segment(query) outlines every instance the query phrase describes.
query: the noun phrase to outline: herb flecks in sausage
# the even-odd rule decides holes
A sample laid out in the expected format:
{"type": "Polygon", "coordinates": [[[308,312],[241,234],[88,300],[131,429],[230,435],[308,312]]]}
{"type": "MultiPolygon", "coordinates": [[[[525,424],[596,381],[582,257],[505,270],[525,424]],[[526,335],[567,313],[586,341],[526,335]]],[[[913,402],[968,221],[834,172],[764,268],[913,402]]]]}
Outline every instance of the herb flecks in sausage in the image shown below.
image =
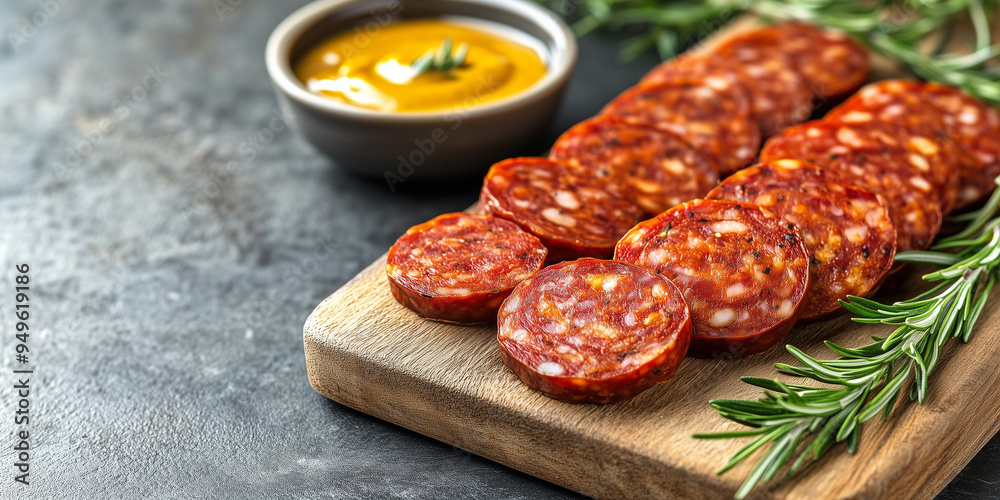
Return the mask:
{"type": "Polygon", "coordinates": [[[684,293],[690,307],[694,326],[691,355],[703,357],[745,355],[763,351],[781,339],[792,326],[805,296],[808,279],[808,256],[801,238],[787,227],[788,221],[756,206],[715,200],[694,200],[674,208],[638,225],[621,239],[616,248],[615,259],[654,269],[676,283],[684,293]],[[646,234],[660,235],[668,224],[672,228],[665,237],[646,240],[646,234]],[[740,346],[738,354],[729,349],[736,344],[740,346]],[[787,240],[785,234],[792,234],[792,240],[787,240]]]}

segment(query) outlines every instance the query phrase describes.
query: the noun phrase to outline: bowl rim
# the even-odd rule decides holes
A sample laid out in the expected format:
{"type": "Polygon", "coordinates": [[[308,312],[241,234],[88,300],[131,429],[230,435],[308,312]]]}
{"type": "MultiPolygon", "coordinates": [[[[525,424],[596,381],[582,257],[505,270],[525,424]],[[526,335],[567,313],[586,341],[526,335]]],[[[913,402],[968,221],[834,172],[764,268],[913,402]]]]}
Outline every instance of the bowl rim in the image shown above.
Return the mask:
{"type": "MultiPolygon", "coordinates": [[[[528,101],[539,99],[556,90],[567,82],[576,62],[578,49],[576,40],[570,28],[552,12],[526,0],[446,0],[450,2],[484,6],[507,11],[534,24],[551,35],[554,41],[550,51],[549,67],[543,77],[526,89],[500,99],[466,107],[459,107],[430,111],[396,113],[372,110],[333,100],[313,93],[306,88],[293,73],[288,55],[293,44],[302,34],[320,20],[338,10],[351,5],[379,0],[319,0],[301,7],[283,20],[272,32],[267,41],[265,52],[265,62],[268,73],[276,87],[288,97],[307,107],[329,113],[373,121],[409,123],[436,119],[460,113],[464,119],[513,109],[528,101]]],[[[483,17],[486,21],[499,22],[483,17]]]]}

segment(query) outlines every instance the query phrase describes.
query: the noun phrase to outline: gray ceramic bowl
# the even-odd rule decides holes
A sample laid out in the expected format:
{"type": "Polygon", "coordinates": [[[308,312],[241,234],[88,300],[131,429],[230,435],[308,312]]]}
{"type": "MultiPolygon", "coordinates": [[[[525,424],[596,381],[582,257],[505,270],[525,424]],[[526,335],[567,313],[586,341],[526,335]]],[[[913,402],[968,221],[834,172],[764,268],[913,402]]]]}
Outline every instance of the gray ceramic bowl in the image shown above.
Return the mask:
{"type": "Polygon", "coordinates": [[[296,127],[308,141],[343,167],[363,174],[398,179],[437,179],[483,174],[492,163],[520,152],[539,137],[556,113],[565,86],[576,62],[577,46],[571,31],[559,18],[546,10],[524,0],[320,0],[298,10],[283,21],[270,36],[266,49],[266,64],[280,101],[291,114],[296,127]],[[389,16],[396,19],[458,16],[495,22],[515,28],[537,39],[547,48],[547,74],[532,87],[506,98],[458,110],[411,113],[385,113],[352,106],[311,93],[293,73],[293,64],[307,51],[325,38],[347,29],[376,30],[389,16]]]}

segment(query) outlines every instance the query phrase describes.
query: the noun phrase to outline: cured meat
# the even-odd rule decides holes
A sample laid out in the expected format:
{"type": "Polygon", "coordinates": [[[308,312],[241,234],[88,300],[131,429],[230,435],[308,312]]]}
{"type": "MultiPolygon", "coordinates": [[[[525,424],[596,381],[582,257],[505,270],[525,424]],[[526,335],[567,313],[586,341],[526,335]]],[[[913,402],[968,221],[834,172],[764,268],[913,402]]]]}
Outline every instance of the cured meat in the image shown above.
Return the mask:
{"type": "Polygon", "coordinates": [[[993,107],[974,98],[955,88],[939,84],[925,83],[921,93],[926,98],[925,102],[931,104],[944,112],[946,129],[949,137],[956,143],[961,154],[959,170],[959,190],[956,208],[964,209],[983,201],[996,189],[995,179],[1000,173],[1000,111],[993,107]]]}
{"type": "Polygon", "coordinates": [[[956,88],[935,83],[906,80],[886,80],[867,85],[860,91],[828,114],[826,119],[850,123],[877,123],[898,125],[909,133],[933,139],[946,155],[953,154],[958,165],[958,174],[954,189],[954,210],[960,210],[975,204],[991,194],[995,186],[994,180],[1000,173],[1000,113],[994,108],[973,98],[956,88]]]}
{"type": "Polygon", "coordinates": [[[687,351],[691,335],[691,318],[683,296],[676,286],[663,277],[646,269],[622,263],[585,258],[548,267],[521,283],[505,301],[498,315],[498,338],[502,360],[526,385],[556,399],[577,403],[612,403],[627,399],[673,376],[687,351]]]}
{"type": "Polygon", "coordinates": [[[932,169],[931,176],[941,187],[942,212],[949,213],[956,205],[960,190],[958,173],[961,160],[959,147],[945,133],[946,128],[944,114],[932,106],[920,103],[912,94],[919,91],[918,82],[903,80],[891,80],[885,85],[869,86],[826,115],[824,121],[876,127],[892,135],[910,150],[929,159],[932,169]],[[869,96],[864,98],[858,98],[859,94],[869,96]]]}
{"type": "Polygon", "coordinates": [[[801,123],[809,119],[813,109],[813,97],[808,84],[786,57],[774,52],[739,51],[722,58],[719,53],[710,53],[703,57],[678,57],[661,64],[646,74],[640,84],[652,84],[680,77],[698,80],[713,76],[728,78],[736,81],[748,90],[751,104],[751,114],[758,123],[762,136],[768,137],[787,127],[801,123]]]}
{"type": "Polygon", "coordinates": [[[610,102],[602,111],[601,115],[612,115],[631,123],[645,124],[674,133],[702,153],[712,156],[717,162],[721,174],[734,171],[747,165],[752,161],[760,146],[761,139],[759,127],[752,118],[749,95],[743,86],[726,77],[708,76],[696,79],[679,77],[652,84],[641,84],[626,91],[610,102]]]}
{"type": "Polygon", "coordinates": [[[868,53],[863,46],[847,35],[840,32],[825,30],[803,23],[786,23],[760,29],[733,37],[720,44],[713,52],[714,56],[736,61],[757,61],[762,59],[785,58],[805,79],[811,94],[821,101],[825,101],[854,92],[866,81],[870,68],[868,53]]]}
{"type": "Polygon", "coordinates": [[[719,179],[713,159],[695,150],[673,133],[638,124],[631,124],[611,116],[591,118],[571,128],[555,141],[549,157],[589,169],[597,175],[614,177],[628,186],[632,200],[650,217],[660,213],[682,202],[701,197],[714,187],[719,179]]]}
{"type": "Polygon", "coordinates": [[[884,80],[867,85],[847,100],[829,112],[824,119],[828,121],[840,121],[846,123],[878,123],[899,125],[908,132],[930,137],[939,137],[947,132],[945,113],[936,107],[928,104],[922,95],[923,83],[911,80],[884,80]]]}
{"type": "Polygon", "coordinates": [[[940,190],[923,168],[930,165],[930,160],[903,147],[892,135],[867,125],[814,121],[788,129],[767,141],[760,155],[761,162],[785,159],[797,159],[811,162],[825,169],[834,171],[846,180],[882,197],[892,219],[897,234],[897,251],[920,250],[928,247],[940,228],[942,221],[940,190]]]}
{"type": "Polygon", "coordinates": [[[807,291],[809,272],[809,255],[795,225],[764,208],[749,204],[717,200],[695,200],[683,204],[638,225],[623,237],[616,247],[614,259],[654,270],[672,280],[683,292],[691,312],[693,331],[689,354],[698,357],[738,357],[762,352],[782,340],[796,321],[807,291]]]}
{"type": "Polygon", "coordinates": [[[610,257],[617,240],[642,218],[640,209],[631,202],[624,186],[609,178],[596,176],[588,169],[545,158],[514,158],[499,162],[491,167],[484,181],[480,197],[480,211],[513,221],[538,238],[549,249],[549,263],[583,257],[610,257]]]}
{"type": "Polygon", "coordinates": [[[707,198],[750,203],[767,209],[795,224],[799,230],[810,256],[810,273],[809,284],[800,320],[811,320],[827,317],[844,311],[837,301],[850,295],[865,296],[874,293],[892,266],[896,245],[895,231],[887,210],[877,196],[807,162],[787,159],[773,161],[742,170],[729,177],[708,194],[707,198]]]}
{"type": "Polygon", "coordinates": [[[401,304],[423,316],[435,320],[465,324],[494,322],[501,303],[519,283],[541,268],[548,251],[537,238],[527,233],[510,221],[490,216],[465,213],[449,213],[412,227],[394,243],[388,252],[386,268],[392,294],[401,304]]]}

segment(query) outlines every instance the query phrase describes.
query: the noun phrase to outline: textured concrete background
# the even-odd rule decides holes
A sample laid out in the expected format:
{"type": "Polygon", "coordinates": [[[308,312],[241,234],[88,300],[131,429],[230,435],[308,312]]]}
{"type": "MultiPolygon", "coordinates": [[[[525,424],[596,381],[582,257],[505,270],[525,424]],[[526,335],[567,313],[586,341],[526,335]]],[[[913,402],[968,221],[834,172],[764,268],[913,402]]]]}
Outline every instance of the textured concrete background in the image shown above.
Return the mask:
{"type": "MultiPolygon", "coordinates": [[[[308,387],[303,357],[300,326],[315,305],[388,248],[406,228],[443,212],[464,208],[476,199],[476,182],[434,186],[405,183],[392,194],[384,183],[356,178],[333,166],[288,129],[267,132],[276,105],[262,59],[267,34],[299,4],[246,0],[221,16],[212,0],[191,0],[148,5],[124,1],[46,2],[5,0],[0,6],[0,224],[0,317],[0,498],[262,498],[273,497],[334,498],[574,498],[573,493],[327,401],[308,387]],[[14,264],[31,265],[31,446],[31,486],[13,484],[13,290],[14,264]]],[[[548,137],[591,114],[655,63],[650,56],[624,66],[615,59],[618,39],[585,38],[580,63],[563,110],[548,137]]],[[[942,494],[945,499],[1000,497],[1000,438],[995,438],[942,494]]]]}

